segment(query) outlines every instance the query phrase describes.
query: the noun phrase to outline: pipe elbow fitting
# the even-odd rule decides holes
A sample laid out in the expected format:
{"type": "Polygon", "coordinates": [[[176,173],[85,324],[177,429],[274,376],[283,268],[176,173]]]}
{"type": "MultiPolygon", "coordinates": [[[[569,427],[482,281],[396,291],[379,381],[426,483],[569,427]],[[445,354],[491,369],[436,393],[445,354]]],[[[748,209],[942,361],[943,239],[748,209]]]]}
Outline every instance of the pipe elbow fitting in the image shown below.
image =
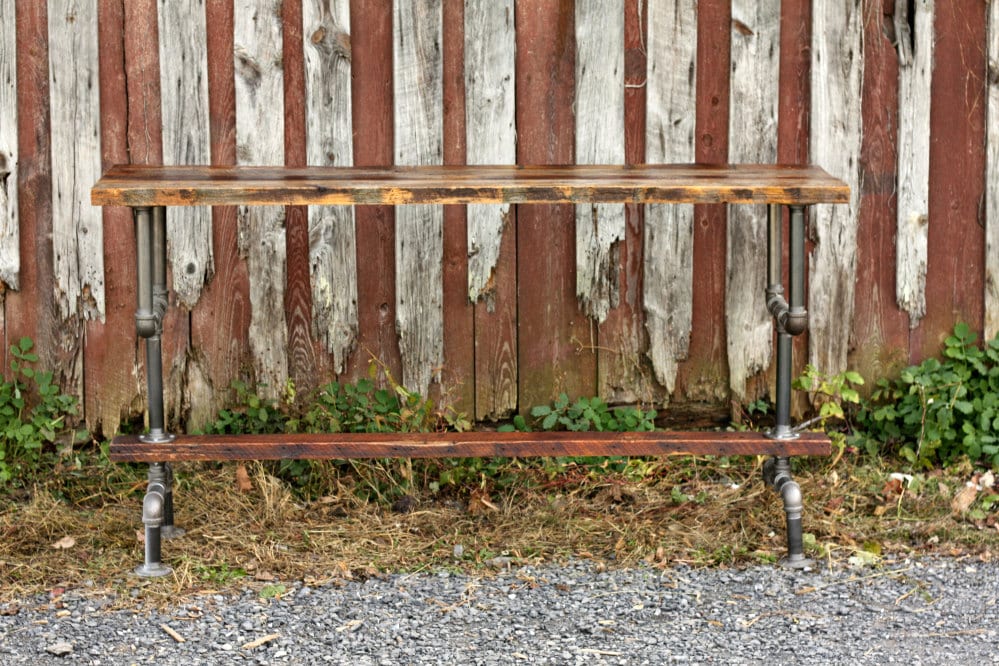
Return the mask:
{"type": "Polygon", "coordinates": [[[146,495],[143,502],[142,521],[145,526],[156,527],[162,525],[165,511],[165,502],[163,493],[158,490],[150,490],[146,495]]]}
{"type": "Polygon", "coordinates": [[[798,483],[794,481],[788,480],[780,487],[780,493],[784,502],[786,512],[790,518],[796,517],[800,517],[803,507],[803,496],[798,483]]]}
{"type": "Polygon", "coordinates": [[[808,326],[808,317],[807,310],[802,309],[793,309],[788,312],[784,324],[784,328],[786,332],[792,335],[799,335],[805,332],[808,326]]]}
{"type": "Polygon", "coordinates": [[[135,315],[136,329],[137,333],[140,337],[147,338],[153,337],[157,334],[159,326],[157,317],[153,313],[147,312],[139,312],[135,315]]]}

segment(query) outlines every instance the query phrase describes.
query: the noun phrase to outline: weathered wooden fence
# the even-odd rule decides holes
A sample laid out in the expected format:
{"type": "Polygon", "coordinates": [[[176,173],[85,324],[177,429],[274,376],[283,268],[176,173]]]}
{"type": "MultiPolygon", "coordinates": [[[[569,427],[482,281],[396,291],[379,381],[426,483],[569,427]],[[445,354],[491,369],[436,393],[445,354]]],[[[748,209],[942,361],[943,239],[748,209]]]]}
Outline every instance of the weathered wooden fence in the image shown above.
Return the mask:
{"type": "MultiPolygon", "coordinates": [[[[957,319],[995,335],[999,326],[999,0],[837,0],[393,0],[0,0],[0,315],[6,344],[27,334],[36,341],[44,364],[59,368],[63,388],[82,397],[88,423],[110,433],[141,404],[141,365],[133,331],[133,232],[128,211],[92,208],[87,191],[102,169],[114,163],[345,165],[463,163],[815,162],[853,185],[851,205],[815,209],[810,220],[810,334],[798,353],[829,373],[853,367],[872,377],[934,353],[957,319]]],[[[748,207],[595,206],[357,207],[174,210],[169,224],[173,307],[164,341],[170,418],[199,424],[224,401],[233,378],[251,378],[279,392],[289,379],[299,387],[364,374],[372,356],[408,385],[485,419],[548,400],[558,389],[616,400],[725,407],[767,393],[772,362],[771,329],[764,305],[763,211],[748,207]]]]}

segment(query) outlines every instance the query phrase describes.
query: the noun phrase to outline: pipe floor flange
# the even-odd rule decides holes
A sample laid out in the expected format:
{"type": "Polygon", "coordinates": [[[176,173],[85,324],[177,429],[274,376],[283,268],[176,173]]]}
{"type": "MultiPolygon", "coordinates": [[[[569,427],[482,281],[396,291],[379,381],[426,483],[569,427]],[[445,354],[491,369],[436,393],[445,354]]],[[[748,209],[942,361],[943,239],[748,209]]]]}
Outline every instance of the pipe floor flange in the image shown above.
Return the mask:
{"type": "Polygon", "coordinates": [[[172,574],[172,568],[163,564],[164,563],[156,562],[158,563],[143,564],[137,567],[133,571],[134,574],[140,577],[149,578],[163,577],[172,574]]]}
{"type": "Polygon", "coordinates": [[[780,558],[778,563],[781,568],[795,570],[813,570],[815,565],[814,560],[802,556],[798,557],[792,557],[791,556],[780,558]]]}

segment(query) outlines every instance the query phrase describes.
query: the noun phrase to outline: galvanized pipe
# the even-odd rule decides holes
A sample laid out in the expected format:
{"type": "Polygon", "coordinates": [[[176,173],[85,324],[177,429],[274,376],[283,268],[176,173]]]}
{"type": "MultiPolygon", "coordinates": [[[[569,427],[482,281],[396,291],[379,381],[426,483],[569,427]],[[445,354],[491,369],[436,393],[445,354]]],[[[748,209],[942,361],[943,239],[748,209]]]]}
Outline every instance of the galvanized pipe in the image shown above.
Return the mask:
{"type": "Polygon", "coordinates": [[[788,315],[788,305],[784,297],[782,270],[783,237],[781,207],[777,204],[769,204],[768,209],[767,246],[767,270],[766,307],[775,320],[778,332],[782,332],[788,315]]]}
{"type": "Polygon", "coordinates": [[[174,436],[166,433],[164,423],[161,334],[162,322],[166,307],[166,239],[165,212],[163,208],[138,207],[134,209],[137,265],[137,286],[138,302],[136,316],[137,335],[146,339],[146,362],[149,432],[139,437],[146,442],[162,442],[174,440],[174,436]]]}
{"type": "Polygon", "coordinates": [[[162,323],[167,307],[167,246],[166,223],[166,209],[162,206],[153,207],[152,258],[152,289],[154,313],[156,313],[160,332],[162,329],[162,323]]]}
{"type": "Polygon", "coordinates": [[[137,267],[137,307],[135,317],[137,334],[143,338],[148,338],[156,334],[157,325],[156,318],[153,308],[153,294],[152,225],[150,207],[138,207],[133,209],[134,215],[137,267]]]}
{"type": "Polygon", "coordinates": [[[799,436],[792,430],[790,415],[792,371],[792,337],[787,331],[780,331],[777,336],[777,347],[775,427],[768,435],[775,439],[794,439],[799,436]]]}
{"type": "Polygon", "coordinates": [[[144,563],[134,570],[135,574],[142,577],[161,577],[171,573],[171,569],[161,562],[161,529],[164,516],[165,471],[163,463],[153,463],[149,465],[147,493],[144,500],[142,518],[145,528],[144,563]]]}
{"type": "Polygon", "coordinates": [[[804,305],[805,301],[805,234],[803,206],[794,205],[790,207],[790,240],[789,257],[790,261],[789,290],[788,296],[790,303],[789,311],[785,325],[785,329],[792,335],[799,335],[807,329],[807,312],[804,305]]]}
{"type": "Polygon", "coordinates": [[[811,561],[805,557],[803,549],[803,535],[802,522],[803,500],[799,484],[791,477],[790,460],[786,457],[775,457],[768,461],[764,468],[764,479],[770,485],[782,496],[786,515],[788,556],[783,562],[784,565],[793,568],[806,568],[811,565],[811,561]]]}

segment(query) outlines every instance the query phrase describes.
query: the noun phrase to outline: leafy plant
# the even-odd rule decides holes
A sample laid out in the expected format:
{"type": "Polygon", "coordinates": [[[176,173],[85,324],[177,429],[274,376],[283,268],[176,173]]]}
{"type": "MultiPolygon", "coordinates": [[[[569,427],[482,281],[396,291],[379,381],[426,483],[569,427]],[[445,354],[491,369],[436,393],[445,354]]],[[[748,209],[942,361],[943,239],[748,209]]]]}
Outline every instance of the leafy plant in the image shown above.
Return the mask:
{"type": "Polygon", "coordinates": [[[868,442],[883,442],[915,467],[929,467],[950,463],[964,456],[999,467],[999,336],[982,346],[976,344],[977,336],[965,323],[958,323],[944,342],[943,359],[929,358],[918,365],[906,368],[896,381],[879,380],[870,403],[859,411],[858,420],[868,442]]]}
{"type": "Polygon", "coordinates": [[[582,397],[571,403],[566,393],[561,393],[551,405],[535,406],[531,411],[531,416],[538,420],[538,424],[541,430],[600,431],[622,432],[631,431],[650,431],[654,429],[655,410],[643,410],[631,407],[619,407],[611,409],[600,397],[586,398],[582,397]]]}
{"type": "Polygon", "coordinates": [[[20,475],[38,472],[46,459],[46,445],[54,443],[57,437],[67,426],[66,420],[77,414],[77,399],[63,394],[53,380],[53,373],[35,369],[38,358],[32,351],[34,342],[26,336],[10,348],[11,358],[10,364],[11,380],[0,383],[0,485],[8,483],[20,475]]]}

